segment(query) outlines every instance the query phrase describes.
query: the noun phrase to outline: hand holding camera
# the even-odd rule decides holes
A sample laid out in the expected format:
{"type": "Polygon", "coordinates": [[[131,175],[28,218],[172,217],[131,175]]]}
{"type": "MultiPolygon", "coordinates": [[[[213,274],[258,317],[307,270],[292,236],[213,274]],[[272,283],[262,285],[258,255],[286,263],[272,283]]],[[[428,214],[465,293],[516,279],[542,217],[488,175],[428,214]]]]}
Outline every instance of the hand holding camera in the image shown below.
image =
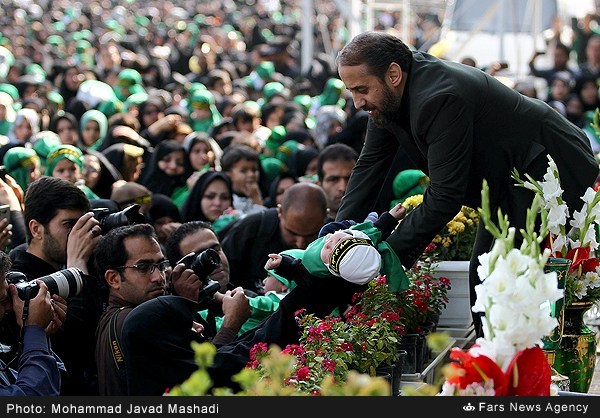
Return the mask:
{"type": "Polygon", "coordinates": [[[55,316],[54,308],[47,285],[42,281],[37,279],[36,284],[39,286],[39,290],[34,298],[30,299],[27,311],[27,316],[23,324],[23,316],[24,302],[19,296],[15,284],[9,284],[9,290],[13,303],[13,309],[16,316],[17,324],[21,327],[29,325],[37,325],[45,329],[50,325],[55,316]]]}
{"type": "MultiPolygon", "coordinates": [[[[215,250],[208,248],[198,254],[191,252],[178,261],[177,265],[183,264],[185,268],[193,271],[195,276],[199,279],[200,287],[197,298],[196,299],[201,305],[212,298],[215,293],[219,291],[220,285],[218,282],[211,280],[208,277],[216,268],[220,266],[220,259],[219,255],[215,250]]],[[[171,280],[172,287],[175,285],[172,275],[171,280]]]]}
{"type": "Polygon", "coordinates": [[[180,263],[175,266],[170,277],[172,289],[170,290],[175,294],[194,301],[198,301],[200,289],[201,289],[202,285],[200,278],[190,269],[186,267],[183,263],[180,263]]]}
{"type": "Polygon", "coordinates": [[[88,212],[79,218],[69,233],[67,244],[67,267],[77,267],[87,274],[87,264],[88,260],[101,237],[101,229],[99,221],[94,218],[93,212],[88,212]]]}

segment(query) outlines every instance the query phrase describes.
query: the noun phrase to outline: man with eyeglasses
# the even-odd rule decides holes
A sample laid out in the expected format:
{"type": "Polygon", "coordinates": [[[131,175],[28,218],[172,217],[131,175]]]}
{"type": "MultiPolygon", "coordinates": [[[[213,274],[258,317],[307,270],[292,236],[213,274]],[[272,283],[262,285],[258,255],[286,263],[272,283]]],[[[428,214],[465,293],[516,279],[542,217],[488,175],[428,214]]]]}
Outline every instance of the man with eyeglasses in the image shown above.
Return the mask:
{"type": "MultiPolygon", "coordinates": [[[[175,293],[183,298],[197,302],[202,284],[197,275],[190,269],[186,269],[184,264],[180,264],[171,269],[169,262],[162,252],[153,227],[147,223],[114,228],[102,237],[94,253],[98,272],[109,286],[108,306],[100,321],[97,330],[96,359],[98,370],[99,391],[101,395],[115,396],[128,394],[125,370],[126,359],[123,355],[121,334],[124,321],[134,308],[149,300],[165,295],[167,277],[171,276],[175,293]]],[[[190,326],[201,335],[204,330],[202,324],[193,322],[190,316],[190,326]]],[[[245,298],[242,291],[229,298],[245,298]]],[[[235,332],[228,340],[235,338],[235,332]]]]}
{"type": "Polygon", "coordinates": [[[34,181],[28,186],[24,199],[24,215],[27,239],[26,245],[14,248],[9,254],[12,261],[12,269],[22,273],[30,280],[49,275],[65,268],[76,267],[84,273],[84,285],[81,292],[67,300],[67,315],[63,326],[51,336],[51,348],[65,364],[66,372],[61,382],[61,395],[97,395],[96,368],[93,352],[95,345],[95,329],[102,312],[102,304],[105,297],[99,281],[88,267],[88,261],[101,235],[101,228],[98,221],[94,218],[89,201],[82,190],[72,183],[58,178],[44,176],[34,181]]]}
{"type": "Polygon", "coordinates": [[[124,359],[120,347],[120,335],[123,321],[133,308],[145,301],[165,294],[166,276],[169,265],[168,260],[163,256],[152,226],[147,224],[139,224],[131,226],[117,227],[108,232],[100,241],[95,251],[94,258],[98,273],[105,281],[109,288],[108,305],[100,320],[96,331],[97,339],[95,354],[98,371],[99,395],[127,395],[124,371],[124,359]]]}

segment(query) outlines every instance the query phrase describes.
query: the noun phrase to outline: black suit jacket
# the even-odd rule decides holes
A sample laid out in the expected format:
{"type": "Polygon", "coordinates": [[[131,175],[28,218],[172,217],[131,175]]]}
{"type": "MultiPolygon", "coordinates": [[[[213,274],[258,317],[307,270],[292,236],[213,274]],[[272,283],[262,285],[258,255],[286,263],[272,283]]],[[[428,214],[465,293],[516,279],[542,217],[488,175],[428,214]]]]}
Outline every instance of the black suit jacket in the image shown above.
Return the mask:
{"type": "MultiPolygon", "coordinates": [[[[409,214],[387,241],[394,249],[405,267],[410,267],[443,226],[458,213],[462,204],[476,208],[480,205],[482,181],[487,178],[490,188],[491,207],[503,207],[503,202],[510,202],[515,187],[511,175],[512,168],[540,179],[545,172],[547,164],[546,154],[551,155],[558,167],[566,201],[572,211],[581,208],[581,198],[586,188],[594,183],[598,170],[588,139],[582,131],[540,100],[527,98],[480,70],[460,64],[441,60],[425,53],[415,52],[407,80],[397,122],[392,122],[384,128],[377,128],[370,119],[364,146],[350,179],[336,219],[362,220],[371,211],[398,149],[403,150],[417,166],[430,177],[431,183],[424,195],[423,203],[409,214]]],[[[517,228],[524,220],[524,214],[510,213],[510,206],[505,212],[517,228]]]]}

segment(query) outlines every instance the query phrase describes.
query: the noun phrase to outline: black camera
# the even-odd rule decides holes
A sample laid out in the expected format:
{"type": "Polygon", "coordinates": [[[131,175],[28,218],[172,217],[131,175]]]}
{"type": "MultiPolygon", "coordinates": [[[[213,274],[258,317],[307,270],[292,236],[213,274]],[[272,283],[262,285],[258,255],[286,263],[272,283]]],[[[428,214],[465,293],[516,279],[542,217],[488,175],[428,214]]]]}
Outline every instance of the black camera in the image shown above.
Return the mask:
{"type": "Polygon", "coordinates": [[[37,294],[39,290],[39,286],[35,280],[40,280],[44,282],[51,294],[56,294],[65,299],[72,296],[79,294],[83,286],[82,270],[74,267],[70,267],[32,281],[27,279],[26,275],[20,272],[11,271],[6,274],[6,279],[9,284],[15,284],[20,299],[25,300],[28,296],[33,299],[37,294]]]}
{"type": "Polygon", "coordinates": [[[203,286],[200,292],[198,302],[201,303],[206,298],[211,298],[220,289],[220,285],[218,282],[208,279],[208,277],[216,268],[220,266],[220,257],[217,251],[213,250],[211,247],[199,253],[191,252],[178,261],[177,264],[183,263],[188,269],[192,269],[202,282],[203,286]]]}
{"type": "Polygon", "coordinates": [[[146,218],[140,211],[141,206],[138,204],[134,204],[118,212],[110,213],[110,209],[106,208],[100,208],[92,209],[95,218],[99,221],[102,232],[102,234],[105,234],[112,229],[117,227],[143,223],[146,223],[146,218]]]}

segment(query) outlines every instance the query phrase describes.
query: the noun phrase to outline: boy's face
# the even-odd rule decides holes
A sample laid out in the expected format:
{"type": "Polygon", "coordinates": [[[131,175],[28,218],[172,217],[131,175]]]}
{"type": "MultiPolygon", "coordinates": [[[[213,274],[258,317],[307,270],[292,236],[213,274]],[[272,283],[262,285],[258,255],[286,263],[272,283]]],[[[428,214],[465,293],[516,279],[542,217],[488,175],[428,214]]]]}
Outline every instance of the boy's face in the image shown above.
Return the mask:
{"type": "Polygon", "coordinates": [[[53,171],[52,176],[74,183],[81,178],[81,171],[78,165],[71,161],[67,159],[61,159],[56,165],[53,171]]]}
{"type": "Polygon", "coordinates": [[[255,161],[245,159],[241,159],[232,166],[231,170],[227,173],[231,179],[234,192],[239,193],[245,191],[248,183],[258,183],[259,177],[259,170],[258,163],[255,161]]]}
{"type": "Polygon", "coordinates": [[[321,259],[325,264],[329,264],[329,259],[333,250],[337,243],[346,238],[352,237],[352,235],[346,232],[342,231],[337,231],[332,234],[328,234],[325,238],[323,247],[321,251],[321,259]]]}

